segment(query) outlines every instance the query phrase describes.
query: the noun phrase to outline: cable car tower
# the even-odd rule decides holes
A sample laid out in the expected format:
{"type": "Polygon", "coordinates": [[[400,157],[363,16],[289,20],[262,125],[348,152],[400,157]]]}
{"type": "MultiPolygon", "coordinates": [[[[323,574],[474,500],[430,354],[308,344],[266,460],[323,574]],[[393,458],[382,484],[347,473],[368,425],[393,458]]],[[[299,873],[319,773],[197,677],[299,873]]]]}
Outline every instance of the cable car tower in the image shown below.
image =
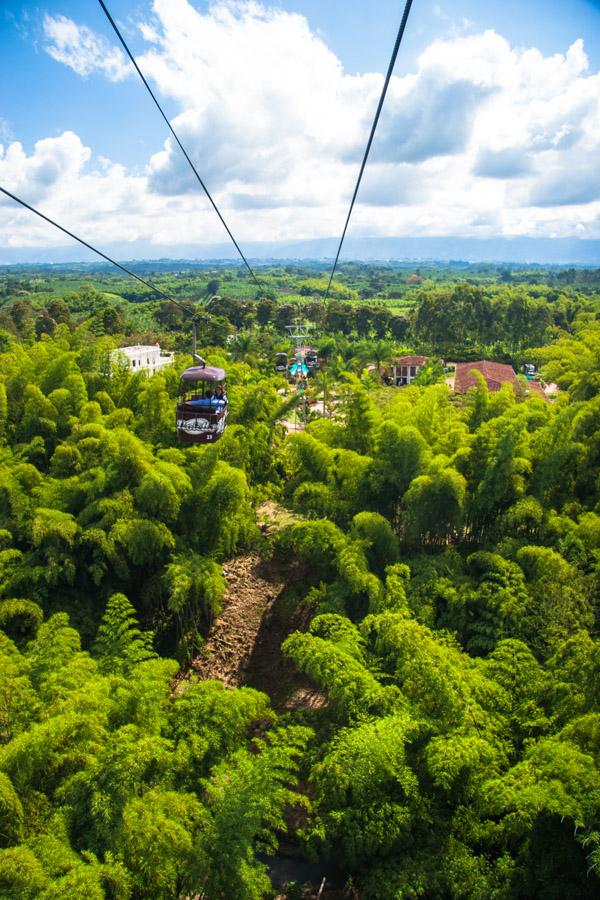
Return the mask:
{"type": "Polygon", "coordinates": [[[300,365],[304,364],[304,360],[307,347],[307,343],[312,327],[312,323],[304,323],[298,320],[293,324],[286,327],[295,346],[295,352],[296,362],[300,365]]]}
{"type": "MultiPolygon", "coordinates": [[[[294,324],[286,326],[294,345],[294,356],[292,365],[290,365],[289,370],[290,375],[293,379],[298,393],[302,395],[302,419],[305,424],[306,421],[306,396],[307,378],[309,374],[309,369],[305,362],[307,351],[311,352],[307,344],[312,328],[312,323],[307,323],[297,319],[294,324]]],[[[296,424],[297,422],[297,411],[296,413],[296,424]]]]}

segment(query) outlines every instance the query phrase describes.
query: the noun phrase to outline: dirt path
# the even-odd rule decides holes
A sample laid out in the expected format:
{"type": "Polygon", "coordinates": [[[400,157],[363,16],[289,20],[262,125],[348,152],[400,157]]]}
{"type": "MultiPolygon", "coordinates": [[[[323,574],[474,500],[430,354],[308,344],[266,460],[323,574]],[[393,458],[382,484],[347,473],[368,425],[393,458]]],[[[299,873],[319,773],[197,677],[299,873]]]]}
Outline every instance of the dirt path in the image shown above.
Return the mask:
{"type": "MultiPolygon", "coordinates": [[[[318,708],[327,705],[326,697],[281,653],[281,646],[287,636],[295,630],[307,630],[312,612],[302,598],[303,573],[296,567],[282,569],[271,561],[265,562],[256,553],[235,558],[222,565],[228,585],[222,613],[214,622],[200,654],[192,661],[190,669],[179,675],[174,686],[176,694],[186,690],[191,675],[195,674],[201,679],[218,679],[228,687],[251,686],[268,694],[275,708],[283,710],[318,708]]],[[[290,524],[302,521],[301,517],[272,501],[266,501],[257,509],[257,519],[263,534],[268,537],[290,524]]]]}
{"type": "MultiPolygon", "coordinates": [[[[228,585],[222,613],[214,622],[201,654],[192,661],[192,666],[175,688],[176,693],[185,691],[191,674],[195,673],[200,679],[219,679],[229,688],[245,685],[266,692],[276,710],[322,709],[327,706],[327,698],[281,653],[281,645],[291,631],[308,628],[311,612],[302,599],[301,589],[289,591],[290,585],[298,587],[303,583],[302,573],[296,571],[282,570],[272,563],[263,561],[256,554],[234,558],[222,566],[228,585]]],[[[295,833],[297,826],[290,823],[287,841],[283,840],[280,852],[274,857],[266,858],[275,888],[283,881],[300,880],[314,884],[314,891],[308,891],[302,896],[320,897],[319,887],[327,870],[323,864],[311,864],[299,858],[301,850],[295,833]]],[[[290,514],[275,504],[262,504],[263,525],[276,530],[289,521],[290,514]]]]}
{"type": "Polygon", "coordinates": [[[258,525],[265,536],[269,537],[286,527],[304,521],[301,516],[289,510],[272,500],[268,500],[263,502],[257,509],[256,513],[258,525]]]}
{"type": "Polygon", "coordinates": [[[214,622],[201,654],[193,660],[192,667],[202,679],[215,678],[224,682],[229,688],[247,683],[246,672],[265,615],[282,589],[284,582],[280,575],[268,569],[258,556],[250,555],[236,558],[223,565],[223,571],[228,583],[228,590],[225,596],[223,612],[214,622]]]}
{"type": "Polygon", "coordinates": [[[228,585],[228,590],[225,596],[223,612],[214,622],[202,651],[192,662],[190,669],[178,679],[174,689],[176,693],[185,691],[191,675],[195,673],[200,679],[218,679],[228,687],[251,686],[268,694],[274,707],[282,710],[321,708],[327,705],[326,697],[281,653],[281,645],[290,632],[307,629],[310,619],[310,610],[303,604],[291,605],[284,588],[290,584],[290,572],[284,573],[270,563],[266,563],[254,554],[235,558],[222,566],[228,585]]]}

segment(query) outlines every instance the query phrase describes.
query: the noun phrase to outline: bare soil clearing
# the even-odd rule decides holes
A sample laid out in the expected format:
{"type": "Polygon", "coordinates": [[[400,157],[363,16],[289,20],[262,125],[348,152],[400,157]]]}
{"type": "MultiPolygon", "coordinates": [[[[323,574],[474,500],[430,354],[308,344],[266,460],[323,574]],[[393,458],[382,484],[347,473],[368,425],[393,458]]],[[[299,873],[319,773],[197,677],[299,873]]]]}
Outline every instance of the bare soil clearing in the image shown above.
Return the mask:
{"type": "Polygon", "coordinates": [[[201,680],[214,679],[220,680],[228,687],[251,686],[268,694],[276,709],[318,709],[327,705],[326,697],[308,681],[281,652],[281,645],[291,631],[307,629],[310,619],[310,611],[304,604],[290,612],[285,600],[284,589],[290,582],[290,572],[285,573],[271,563],[266,563],[255,554],[235,558],[223,565],[223,572],[228,582],[223,611],[213,624],[201,654],[193,660],[191,669],[175,690],[185,690],[185,680],[194,672],[201,680]]]}
{"type": "MultiPolygon", "coordinates": [[[[175,687],[175,691],[185,691],[191,675],[204,679],[219,679],[229,688],[245,685],[266,692],[274,708],[280,710],[320,710],[328,705],[327,698],[281,653],[281,645],[290,632],[308,628],[312,612],[307,603],[293,599],[302,593],[297,589],[305,579],[301,570],[280,567],[253,554],[234,558],[222,566],[228,585],[222,613],[213,623],[201,654],[193,660],[191,668],[175,687]]],[[[299,827],[305,826],[305,813],[293,806],[287,810],[289,819],[287,833],[281,835],[281,846],[277,855],[266,859],[275,889],[280,889],[286,881],[295,881],[304,885],[301,896],[307,899],[344,896],[342,892],[327,890],[328,864],[311,863],[304,859],[296,833],[299,827]]],[[[269,500],[257,510],[257,518],[262,531],[267,537],[302,518],[269,500]]],[[[332,884],[340,883],[338,876],[332,884]]]]}
{"type": "Polygon", "coordinates": [[[202,679],[213,678],[221,680],[229,687],[236,687],[247,682],[247,670],[265,614],[283,588],[283,579],[272,571],[267,571],[265,564],[255,555],[237,557],[223,565],[223,572],[228,582],[223,611],[213,624],[201,655],[195,658],[192,664],[193,668],[202,679]]]}

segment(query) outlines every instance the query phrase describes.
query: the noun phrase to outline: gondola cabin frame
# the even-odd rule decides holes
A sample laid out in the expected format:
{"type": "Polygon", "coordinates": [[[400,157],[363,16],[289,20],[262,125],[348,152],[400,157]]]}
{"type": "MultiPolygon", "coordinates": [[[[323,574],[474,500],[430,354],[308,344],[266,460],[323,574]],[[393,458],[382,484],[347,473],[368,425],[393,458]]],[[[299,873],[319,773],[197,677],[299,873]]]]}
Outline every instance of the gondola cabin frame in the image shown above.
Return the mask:
{"type": "Polygon", "coordinates": [[[284,352],[278,352],[275,357],[274,369],[277,374],[287,375],[289,369],[289,365],[288,354],[284,352]]]}
{"type": "Polygon", "coordinates": [[[228,406],[224,383],[227,374],[223,369],[210,366],[194,366],[185,370],[180,377],[180,388],[176,412],[176,423],[178,439],[184,443],[204,444],[217,442],[224,432],[227,422],[228,406]]]}

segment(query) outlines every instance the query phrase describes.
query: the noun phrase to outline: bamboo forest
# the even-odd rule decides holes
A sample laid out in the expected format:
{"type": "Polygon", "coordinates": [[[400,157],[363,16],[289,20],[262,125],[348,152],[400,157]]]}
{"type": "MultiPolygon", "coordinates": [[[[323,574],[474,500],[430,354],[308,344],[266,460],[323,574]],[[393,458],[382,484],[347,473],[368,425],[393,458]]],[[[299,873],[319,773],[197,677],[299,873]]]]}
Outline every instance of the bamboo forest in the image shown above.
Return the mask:
{"type": "Polygon", "coordinates": [[[162,301],[126,278],[101,267],[7,267],[0,272],[0,894],[1,898],[252,900],[262,898],[593,898],[600,891],[600,697],[598,627],[600,576],[600,271],[579,268],[341,265],[326,302],[324,269],[297,264],[264,266],[260,292],[238,266],[137,266],[174,299],[162,301]],[[186,431],[180,410],[215,402],[206,371],[223,380],[219,433],[186,431]],[[198,395],[181,394],[184,371],[199,379],[198,395]],[[197,359],[191,356],[191,319],[197,327],[197,359]]]}

